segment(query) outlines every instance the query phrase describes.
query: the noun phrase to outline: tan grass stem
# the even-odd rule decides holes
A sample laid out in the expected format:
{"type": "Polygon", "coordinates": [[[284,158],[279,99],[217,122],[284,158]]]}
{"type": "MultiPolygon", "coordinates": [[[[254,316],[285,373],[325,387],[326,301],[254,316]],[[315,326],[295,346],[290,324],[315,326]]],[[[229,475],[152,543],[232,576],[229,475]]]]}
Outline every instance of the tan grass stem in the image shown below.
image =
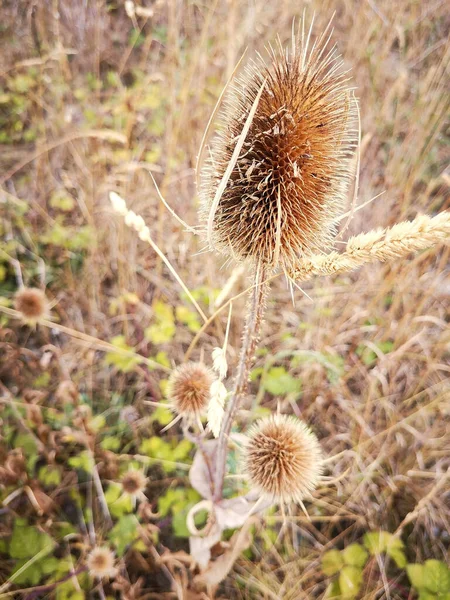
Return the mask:
{"type": "Polygon", "coordinates": [[[214,479],[214,498],[216,502],[221,499],[226,463],[228,439],[234,418],[238,409],[241,399],[247,388],[250,371],[259,336],[264,308],[265,297],[269,287],[266,281],[267,277],[267,267],[259,264],[255,271],[255,283],[251,293],[241,348],[234,389],[230,399],[227,403],[219,437],[216,458],[216,467],[214,479]]]}
{"type": "Polygon", "coordinates": [[[302,260],[295,271],[291,275],[295,281],[305,281],[317,275],[328,275],[346,272],[358,268],[364,264],[377,261],[386,262],[423,250],[445,240],[450,237],[450,212],[443,212],[433,217],[421,214],[413,220],[399,223],[389,228],[375,230],[349,238],[344,253],[332,252],[326,255],[316,255],[302,260]]]}

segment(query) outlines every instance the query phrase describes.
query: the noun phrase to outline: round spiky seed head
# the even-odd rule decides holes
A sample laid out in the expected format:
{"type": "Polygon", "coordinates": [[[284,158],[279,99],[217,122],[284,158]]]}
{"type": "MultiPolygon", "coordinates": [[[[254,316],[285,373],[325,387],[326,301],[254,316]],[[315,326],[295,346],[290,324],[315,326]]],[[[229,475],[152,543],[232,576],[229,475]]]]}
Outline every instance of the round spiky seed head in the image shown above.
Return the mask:
{"type": "Polygon", "coordinates": [[[181,365],[174,370],[169,380],[168,389],[168,396],[174,411],[178,414],[188,418],[196,417],[206,409],[210,396],[211,390],[211,386],[214,380],[212,373],[204,364],[189,362],[181,365]]]}
{"type": "Polygon", "coordinates": [[[292,49],[270,49],[267,63],[261,58],[250,64],[232,87],[222,117],[222,129],[212,146],[210,157],[203,171],[200,191],[202,199],[201,217],[208,231],[208,241],[222,252],[239,260],[259,261],[270,267],[280,266],[286,270],[296,264],[298,257],[321,251],[330,245],[334,232],[334,223],[342,208],[350,177],[350,163],[355,141],[353,128],[355,107],[340,60],[333,48],[327,49],[329,37],[325,33],[318,39],[309,53],[304,35],[298,44],[293,38],[292,49]],[[230,162],[243,128],[261,88],[262,92],[248,132],[227,184],[215,209],[213,199],[230,162]]]}
{"type": "Polygon", "coordinates": [[[16,310],[20,312],[24,321],[31,323],[35,323],[45,316],[48,310],[48,305],[46,297],[43,291],[37,288],[28,288],[24,287],[17,291],[14,298],[14,306],[16,310]]]}
{"type": "Polygon", "coordinates": [[[87,565],[89,573],[91,577],[100,579],[105,578],[111,578],[115,576],[117,572],[117,570],[114,565],[115,559],[114,553],[107,547],[94,547],[87,557],[87,565]]]}
{"type": "Polygon", "coordinates": [[[124,493],[129,496],[133,499],[138,499],[142,500],[146,498],[144,492],[147,485],[148,479],[142,471],[134,469],[131,469],[125,473],[122,478],[121,481],[122,488],[124,493]]]}
{"type": "Polygon", "coordinates": [[[244,469],[247,474],[251,485],[256,487],[262,494],[271,498],[275,503],[284,504],[293,502],[300,502],[316,488],[321,475],[323,462],[321,450],[318,440],[305,423],[295,417],[277,414],[260,420],[252,428],[249,433],[244,456],[244,469]]]}

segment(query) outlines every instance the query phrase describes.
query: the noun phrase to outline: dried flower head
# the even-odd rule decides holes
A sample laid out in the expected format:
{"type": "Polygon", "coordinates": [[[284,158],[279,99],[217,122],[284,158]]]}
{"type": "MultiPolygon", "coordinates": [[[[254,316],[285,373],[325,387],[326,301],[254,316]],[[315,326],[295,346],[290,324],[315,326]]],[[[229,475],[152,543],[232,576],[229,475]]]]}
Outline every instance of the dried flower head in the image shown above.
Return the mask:
{"type": "Polygon", "coordinates": [[[350,160],[355,136],[351,127],[355,110],[340,59],[333,48],[328,49],[329,35],[325,31],[308,52],[308,36],[303,35],[298,44],[293,35],[292,50],[285,49],[279,44],[278,50],[270,49],[268,63],[261,57],[250,64],[232,87],[222,119],[223,127],[211,149],[211,156],[202,173],[202,218],[208,225],[209,241],[224,253],[241,260],[248,258],[274,267],[279,265],[286,270],[296,264],[298,256],[304,256],[328,246],[332,238],[333,223],[341,210],[350,175],[350,160]],[[243,145],[218,203],[214,205],[213,198],[232,160],[233,153],[255,102],[256,109],[243,145]]]}
{"type": "Polygon", "coordinates": [[[169,380],[168,391],[168,396],[174,411],[178,414],[189,419],[196,418],[206,409],[210,396],[212,383],[214,379],[210,370],[203,363],[194,363],[190,362],[181,365],[174,370],[169,380]]]}
{"type": "Polygon", "coordinates": [[[142,471],[134,469],[130,469],[122,476],[121,483],[124,494],[128,495],[134,500],[138,499],[141,500],[145,500],[145,495],[144,493],[148,480],[144,473],[142,471]]]}
{"type": "Polygon", "coordinates": [[[25,287],[18,290],[15,295],[14,304],[15,309],[21,313],[23,320],[29,323],[36,323],[48,313],[48,303],[45,295],[43,291],[37,288],[27,288],[25,287]]]}
{"type": "Polygon", "coordinates": [[[89,573],[91,577],[100,579],[105,578],[111,578],[115,576],[117,572],[117,570],[114,565],[115,559],[114,553],[107,547],[94,547],[87,557],[87,565],[89,573]]]}
{"type": "Polygon", "coordinates": [[[317,438],[305,424],[295,417],[291,416],[276,414],[258,421],[249,432],[244,459],[244,467],[251,484],[278,503],[300,502],[317,486],[322,470],[323,463],[321,449],[317,438]]]}

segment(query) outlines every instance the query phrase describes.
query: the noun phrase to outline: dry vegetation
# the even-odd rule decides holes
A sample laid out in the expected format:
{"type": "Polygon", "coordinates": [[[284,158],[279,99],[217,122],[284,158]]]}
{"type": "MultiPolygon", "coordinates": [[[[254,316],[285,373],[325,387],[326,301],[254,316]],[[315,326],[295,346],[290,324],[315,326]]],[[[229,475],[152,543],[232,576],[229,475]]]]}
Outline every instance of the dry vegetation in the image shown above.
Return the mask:
{"type": "MultiPolygon", "coordinates": [[[[189,355],[210,365],[212,349],[223,344],[228,312],[227,306],[197,336],[203,320],[159,256],[112,212],[107,193],[115,189],[148,224],[153,238],[187,286],[207,319],[250,284],[243,269],[222,266],[216,255],[198,252],[203,244],[176,221],[158,198],[150,171],[172,208],[192,227],[198,224],[194,167],[202,135],[220,92],[246,46],[251,57],[279,34],[283,43],[290,39],[292,20],[315,10],[317,31],[321,31],[335,11],[333,38],[352,74],[361,113],[361,167],[357,210],[349,223],[343,221],[336,249],[350,236],[426,213],[431,216],[450,208],[448,158],[449,12],[443,1],[306,2],[287,1],[147,2],[145,10],[127,11],[120,1],[5,0],[0,10],[0,239],[0,501],[0,598],[207,598],[191,586],[186,533],[176,518],[199,499],[186,478],[194,450],[177,425],[159,437],[171,414],[144,403],[164,400],[169,372],[189,355]],[[21,283],[44,289],[51,305],[48,318],[34,328],[21,323],[14,311],[14,294],[21,283]],[[102,584],[89,580],[84,564],[94,544],[110,544],[118,557],[116,578],[102,584]],[[120,482],[129,469],[144,468],[149,481],[136,511],[121,496],[120,482]],[[37,562],[37,574],[21,580],[12,572],[42,550],[43,536],[57,544],[37,562]],[[33,542],[33,554],[16,549],[33,542]]],[[[284,528],[278,511],[254,525],[252,545],[218,589],[216,598],[301,599],[323,598],[330,580],[320,568],[323,553],[361,541],[366,532],[382,529],[401,536],[409,564],[447,557],[450,535],[450,488],[448,272],[449,246],[442,245],[387,265],[370,265],[350,273],[312,279],[295,292],[295,305],[282,276],[272,283],[249,395],[239,415],[240,431],[252,424],[256,414],[277,410],[298,415],[313,428],[329,461],[326,472],[337,481],[319,488],[307,505],[310,520],[294,506],[284,528]]],[[[366,562],[359,598],[415,598],[407,575],[382,552],[366,562]]],[[[244,293],[233,302],[228,358],[230,379],[237,362],[245,303],[244,293]]]]}

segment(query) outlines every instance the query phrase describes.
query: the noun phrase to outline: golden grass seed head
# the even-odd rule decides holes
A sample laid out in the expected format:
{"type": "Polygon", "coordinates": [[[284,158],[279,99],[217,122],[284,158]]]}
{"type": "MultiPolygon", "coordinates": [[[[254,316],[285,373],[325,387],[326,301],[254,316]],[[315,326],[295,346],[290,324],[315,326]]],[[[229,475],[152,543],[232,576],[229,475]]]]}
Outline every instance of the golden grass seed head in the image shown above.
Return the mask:
{"type": "Polygon", "coordinates": [[[265,79],[265,85],[242,149],[215,212],[212,233],[213,244],[224,253],[240,260],[249,259],[262,262],[271,267],[281,266],[286,269],[295,265],[298,257],[329,247],[334,231],[334,222],[342,208],[350,177],[350,163],[355,137],[352,127],[355,111],[341,62],[332,49],[328,50],[323,35],[308,55],[302,41],[290,51],[281,47],[277,50],[269,49],[269,65],[261,58],[251,64],[233,86],[222,116],[223,127],[212,146],[210,158],[203,171],[201,190],[202,202],[201,219],[207,222],[215,192],[227,168],[247,117],[265,79]]]}
{"type": "Polygon", "coordinates": [[[304,422],[295,417],[277,414],[260,420],[253,426],[249,433],[244,455],[244,468],[251,485],[256,487],[263,494],[271,498],[277,503],[284,504],[292,502],[300,502],[316,488],[322,472],[323,462],[321,448],[316,437],[304,422]]]}
{"type": "Polygon", "coordinates": [[[178,414],[190,418],[198,415],[206,409],[210,398],[211,390],[211,386],[214,380],[213,374],[204,364],[189,362],[181,365],[174,370],[169,380],[168,389],[168,397],[173,409],[178,414]]]}
{"type": "Polygon", "coordinates": [[[44,292],[37,288],[30,288],[24,287],[17,291],[14,298],[14,306],[16,310],[20,312],[24,321],[32,323],[36,323],[48,313],[48,303],[44,292]]]}
{"type": "Polygon", "coordinates": [[[89,574],[94,578],[100,579],[107,578],[111,578],[115,576],[117,572],[117,570],[114,565],[115,561],[114,553],[107,547],[94,547],[87,557],[87,565],[89,574]]]}

